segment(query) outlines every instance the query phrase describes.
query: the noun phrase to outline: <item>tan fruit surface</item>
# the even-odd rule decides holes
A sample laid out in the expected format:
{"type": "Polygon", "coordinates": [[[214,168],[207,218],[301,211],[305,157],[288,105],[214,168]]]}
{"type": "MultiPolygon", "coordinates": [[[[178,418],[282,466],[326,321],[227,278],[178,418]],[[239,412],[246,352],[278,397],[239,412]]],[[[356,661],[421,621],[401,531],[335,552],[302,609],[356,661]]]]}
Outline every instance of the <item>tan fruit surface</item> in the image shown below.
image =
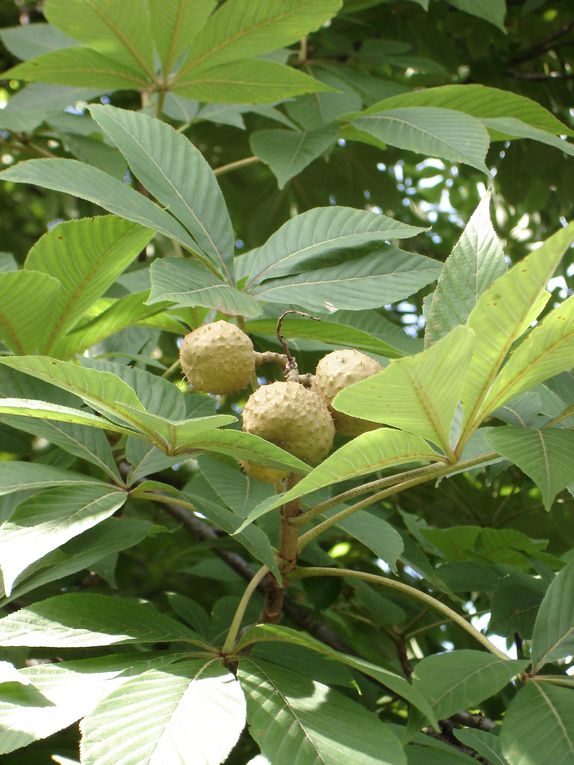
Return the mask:
{"type": "Polygon", "coordinates": [[[231,394],[247,387],[255,371],[255,358],[253,345],[250,338],[236,326],[226,321],[218,321],[196,328],[184,338],[180,351],[180,358],[182,369],[187,379],[194,389],[203,392],[217,394],[231,394]]]}
{"type": "Polygon", "coordinates": [[[334,425],[325,400],[318,394],[295,382],[275,382],[261,387],[250,396],[243,410],[243,427],[244,431],[257,435],[281,447],[295,456],[311,465],[316,465],[328,454],[332,446],[334,435],[334,425]]]}
{"type": "MultiPolygon", "coordinates": [[[[382,370],[381,365],[373,359],[357,350],[349,349],[341,349],[328,354],[321,359],[318,363],[312,385],[312,390],[324,397],[329,404],[342,389],[369,377],[382,370]]],[[[354,437],[379,426],[378,424],[331,410],[337,432],[341,434],[354,437]]]]}

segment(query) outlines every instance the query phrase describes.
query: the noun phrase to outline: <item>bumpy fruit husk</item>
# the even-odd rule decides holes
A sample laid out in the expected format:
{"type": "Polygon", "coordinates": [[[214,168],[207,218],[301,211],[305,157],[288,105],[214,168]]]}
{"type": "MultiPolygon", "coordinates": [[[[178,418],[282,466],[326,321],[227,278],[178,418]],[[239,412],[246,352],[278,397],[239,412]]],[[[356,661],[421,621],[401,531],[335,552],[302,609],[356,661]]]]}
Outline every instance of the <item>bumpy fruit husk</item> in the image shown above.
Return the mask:
{"type": "Polygon", "coordinates": [[[332,409],[330,405],[334,398],[343,388],[367,378],[380,371],[382,367],[377,361],[358,351],[350,349],[342,349],[328,354],[321,359],[317,366],[311,389],[322,396],[328,402],[337,432],[343,435],[354,437],[375,428],[380,427],[380,424],[345,414],[332,409]]]}
{"type": "Polygon", "coordinates": [[[237,392],[247,387],[255,372],[255,355],[251,339],[235,325],[225,321],[218,321],[210,324],[203,325],[186,335],[180,349],[180,358],[182,369],[187,379],[195,390],[215,394],[228,394],[237,392]]]}
{"type": "MultiPolygon", "coordinates": [[[[312,465],[316,465],[327,456],[332,446],[335,431],[333,422],[325,401],[321,396],[296,382],[275,382],[261,387],[250,396],[243,410],[243,430],[261,437],[281,447],[300,459],[312,465]]],[[[264,478],[261,465],[251,466],[246,471],[256,470],[254,477],[277,484],[278,471],[271,472],[272,480],[264,478]]]]}

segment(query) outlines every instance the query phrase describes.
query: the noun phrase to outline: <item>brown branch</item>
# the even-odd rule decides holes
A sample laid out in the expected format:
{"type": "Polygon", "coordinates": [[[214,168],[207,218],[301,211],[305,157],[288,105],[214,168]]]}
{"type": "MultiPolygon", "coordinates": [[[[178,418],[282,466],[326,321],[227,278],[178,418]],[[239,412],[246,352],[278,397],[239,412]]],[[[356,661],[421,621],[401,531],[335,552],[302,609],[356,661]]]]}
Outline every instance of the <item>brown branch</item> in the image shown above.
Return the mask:
{"type": "Polygon", "coordinates": [[[568,34],[574,27],[574,19],[557,31],[545,39],[533,46],[518,54],[510,60],[510,64],[516,64],[531,60],[551,50],[555,42],[568,34]]]}
{"type": "MultiPolygon", "coordinates": [[[[320,641],[339,652],[355,655],[355,651],[336,633],[328,626],[316,618],[312,611],[294,602],[288,598],[284,598],[283,607],[284,613],[298,626],[320,641]]],[[[221,535],[186,509],[172,505],[162,503],[162,508],[185,527],[196,539],[210,541],[221,539],[221,535]]],[[[251,581],[257,570],[252,566],[239,554],[214,546],[214,552],[233,570],[246,581],[251,581]]],[[[265,583],[261,583],[259,589],[265,595],[265,583]]]]}
{"type": "Polygon", "coordinates": [[[504,74],[515,79],[533,81],[539,81],[546,82],[556,80],[570,80],[574,79],[574,73],[554,72],[547,74],[539,72],[521,72],[514,70],[509,70],[504,74]]]}

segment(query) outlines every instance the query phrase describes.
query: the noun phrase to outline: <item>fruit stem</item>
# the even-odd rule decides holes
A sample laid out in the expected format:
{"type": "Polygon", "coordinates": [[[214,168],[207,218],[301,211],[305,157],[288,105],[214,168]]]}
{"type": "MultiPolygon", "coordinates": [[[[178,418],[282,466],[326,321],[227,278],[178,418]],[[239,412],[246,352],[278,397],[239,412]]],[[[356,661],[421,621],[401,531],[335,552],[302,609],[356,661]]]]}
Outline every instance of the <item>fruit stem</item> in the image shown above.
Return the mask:
{"type": "Polygon", "coordinates": [[[423,473],[420,469],[407,472],[406,476],[412,473],[411,478],[390,486],[360,501],[329,517],[305,533],[299,540],[299,553],[310,542],[327,530],[356,512],[383,499],[430,480],[441,478],[491,461],[499,456],[496,452],[491,452],[460,462],[454,465],[441,463],[428,466],[428,472],[423,473]]]}
{"type": "Polygon", "coordinates": [[[502,660],[509,660],[509,656],[494,646],[488,638],[470,624],[458,613],[437,599],[407,584],[382,576],[356,570],[321,567],[306,567],[297,569],[296,577],[301,578],[317,577],[326,576],[351,577],[363,579],[377,585],[393,589],[417,599],[434,609],[442,613],[464,630],[485,647],[490,652],[502,660]]]}
{"type": "Polygon", "coordinates": [[[306,525],[317,516],[323,513],[327,510],[339,504],[348,500],[354,499],[373,490],[381,490],[389,486],[398,484],[407,479],[413,478],[419,475],[427,475],[430,471],[433,475],[437,464],[433,464],[377,479],[366,483],[343,492],[329,499],[315,505],[301,515],[294,521],[295,525],[300,526],[306,525]]]}
{"type": "MultiPolygon", "coordinates": [[[[262,622],[274,624],[280,620],[288,577],[295,569],[297,564],[298,544],[298,529],[292,522],[294,518],[301,514],[301,504],[298,498],[282,506],[281,511],[280,539],[278,556],[280,573],[282,580],[280,585],[271,573],[268,577],[265,604],[262,615],[262,622]]],[[[287,488],[292,489],[300,479],[297,475],[290,473],[287,479],[287,488]]]]}

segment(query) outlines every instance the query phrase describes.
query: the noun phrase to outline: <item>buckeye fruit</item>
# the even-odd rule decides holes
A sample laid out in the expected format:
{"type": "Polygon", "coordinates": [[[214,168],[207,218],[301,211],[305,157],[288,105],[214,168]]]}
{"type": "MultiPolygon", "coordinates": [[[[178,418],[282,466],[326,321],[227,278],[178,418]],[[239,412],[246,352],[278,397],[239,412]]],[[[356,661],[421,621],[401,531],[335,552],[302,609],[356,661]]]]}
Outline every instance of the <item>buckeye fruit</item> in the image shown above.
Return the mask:
{"type": "Polygon", "coordinates": [[[329,353],[320,360],[317,366],[311,389],[322,396],[328,404],[338,433],[353,437],[372,429],[380,426],[379,424],[345,414],[332,409],[330,405],[334,398],[343,388],[367,378],[379,372],[382,368],[379,363],[365,354],[353,349],[344,349],[329,353]]]}
{"type": "Polygon", "coordinates": [[[194,389],[203,392],[215,394],[231,394],[246,388],[255,372],[255,355],[251,339],[238,327],[226,321],[219,321],[203,325],[186,335],[180,349],[180,360],[182,369],[187,379],[194,389]]]}
{"type": "MultiPolygon", "coordinates": [[[[327,456],[332,446],[335,430],[331,416],[325,401],[320,395],[295,382],[273,382],[258,389],[248,398],[243,411],[243,431],[257,435],[279,446],[310,465],[316,465],[327,456]]],[[[287,476],[287,472],[247,462],[244,466],[247,473],[255,478],[272,483],[277,483],[287,476]]]]}

